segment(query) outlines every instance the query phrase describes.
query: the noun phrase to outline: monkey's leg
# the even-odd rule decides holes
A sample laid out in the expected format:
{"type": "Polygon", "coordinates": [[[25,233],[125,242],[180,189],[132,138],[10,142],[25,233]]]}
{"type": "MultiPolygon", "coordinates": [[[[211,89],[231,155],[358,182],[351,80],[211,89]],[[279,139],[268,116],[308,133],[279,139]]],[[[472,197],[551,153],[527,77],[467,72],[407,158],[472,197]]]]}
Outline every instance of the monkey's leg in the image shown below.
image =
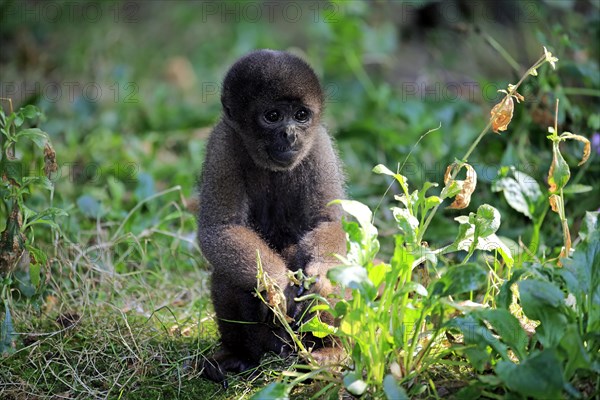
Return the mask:
{"type": "Polygon", "coordinates": [[[213,281],[212,290],[213,302],[217,316],[219,329],[221,334],[222,347],[213,357],[205,362],[203,376],[217,382],[223,382],[225,372],[239,373],[257,366],[262,356],[269,351],[279,354],[285,353],[287,348],[286,339],[287,335],[283,329],[272,324],[273,314],[265,312],[266,306],[254,295],[233,287],[227,282],[217,281],[213,281]]]}

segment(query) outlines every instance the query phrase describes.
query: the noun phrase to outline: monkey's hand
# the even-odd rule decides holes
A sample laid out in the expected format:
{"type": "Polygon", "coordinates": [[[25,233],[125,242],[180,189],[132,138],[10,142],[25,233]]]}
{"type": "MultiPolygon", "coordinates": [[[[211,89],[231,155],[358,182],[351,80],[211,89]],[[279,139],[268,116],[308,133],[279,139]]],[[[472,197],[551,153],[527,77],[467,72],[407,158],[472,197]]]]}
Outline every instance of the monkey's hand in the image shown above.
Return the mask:
{"type": "Polygon", "coordinates": [[[310,293],[317,293],[326,298],[329,294],[334,293],[335,289],[331,282],[326,275],[329,269],[337,264],[326,262],[315,262],[309,264],[306,268],[305,273],[308,278],[306,279],[313,283],[308,291],[310,293]]]}

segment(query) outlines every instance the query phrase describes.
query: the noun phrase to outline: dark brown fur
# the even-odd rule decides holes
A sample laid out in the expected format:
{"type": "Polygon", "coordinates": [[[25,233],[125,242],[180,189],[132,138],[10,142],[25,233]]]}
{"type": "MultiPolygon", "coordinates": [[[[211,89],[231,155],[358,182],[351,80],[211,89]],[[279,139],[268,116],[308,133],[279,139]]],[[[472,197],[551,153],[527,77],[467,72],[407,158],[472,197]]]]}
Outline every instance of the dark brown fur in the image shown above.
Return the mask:
{"type": "Polygon", "coordinates": [[[222,348],[205,366],[205,377],[221,382],[225,371],[241,372],[257,364],[265,352],[285,353],[289,351],[286,331],[273,321],[273,317],[264,304],[254,295],[257,282],[257,249],[260,254],[264,270],[286,293],[289,316],[296,315],[303,305],[293,301],[300,289],[290,283],[287,273],[302,268],[306,274],[319,277],[312,290],[325,296],[334,290],[326,277],[327,270],[337,264],[331,254],[345,252],[345,235],[341,227],[341,210],[339,206],[326,206],[330,201],[344,197],[343,182],[339,161],[329,136],[320,121],[323,104],[323,93],[316,75],[303,60],[284,52],[260,50],[242,58],[232,66],[224,81],[222,97],[223,116],[209,138],[200,189],[199,240],[202,252],[213,268],[212,298],[221,334],[222,348]],[[282,122],[270,123],[265,115],[274,108],[283,112],[282,122]],[[299,109],[307,110],[311,118],[305,122],[297,122],[299,109]]]}

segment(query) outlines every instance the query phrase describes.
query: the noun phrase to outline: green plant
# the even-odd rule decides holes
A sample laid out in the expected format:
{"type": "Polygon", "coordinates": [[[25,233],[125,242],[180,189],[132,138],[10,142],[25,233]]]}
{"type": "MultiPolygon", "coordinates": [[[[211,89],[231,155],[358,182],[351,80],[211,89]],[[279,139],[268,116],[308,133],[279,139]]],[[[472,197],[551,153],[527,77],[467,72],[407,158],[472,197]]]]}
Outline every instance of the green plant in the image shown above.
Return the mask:
{"type": "Polygon", "coordinates": [[[10,305],[13,292],[17,291],[33,301],[39,300],[44,286],[44,269],[48,266],[48,255],[36,245],[35,226],[46,226],[58,234],[60,230],[54,218],[67,215],[64,210],[50,206],[42,206],[38,211],[28,206],[27,200],[36,190],[49,190],[51,203],[53,195],[53,184],[50,180],[51,174],[57,170],[56,156],[47,134],[38,128],[24,128],[24,123],[28,120],[37,120],[41,115],[40,110],[30,104],[13,113],[11,99],[2,99],[8,101],[10,111],[7,115],[0,106],[0,133],[2,152],[0,160],[1,179],[0,184],[0,195],[2,199],[2,209],[7,213],[2,218],[5,224],[5,228],[0,238],[0,299],[4,307],[4,321],[2,325],[0,344],[0,353],[11,351],[15,347],[12,339],[14,332],[11,320],[10,305]],[[43,152],[44,166],[35,170],[35,159],[26,161],[17,157],[17,146],[27,149],[25,141],[32,143],[43,152]]]}
{"type": "MultiPolygon", "coordinates": [[[[421,189],[410,191],[406,177],[379,164],[373,172],[393,177],[402,192],[395,197],[401,206],[391,208],[399,230],[390,263],[375,261],[380,245],[370,209],[357,201],[336,200],[356,221],[343,221],[348,240],[348,254],[340,259],[343,265],[330,270],[328,278],[340,286],[342,294],[350,289],[352,296],[313,307],[313,311],[326,311],[341,321],[337,327],[326,326],[316,316],[300,329],[324,335],[330,332],[340,338],[351,359],[337,384],[329,384],[328,391],[336,392],[342,384],[351,394],[406,398],[420,395],[429,389],[435,396],[435,386],[421,382],[424,372],[454,352],[465,355],[474,369],[481,372],[491,365],[497,375],[479,377],[484,384],[471,386],[460,393],[468,395],[469,391],[501,388],[516,395],[542,397],[563,389],[576,396],[578,391],[568,384],[578,368],[588,375],[597,369],[592,355],[597,349],[596,338],[584,340],[595,335],[596,318],[588,316],[587,311],[597,312],[597,305],[586,296],[592,289],[581,289],[576,293],[585,306],[577,316],[564,305],[564,297],[560,287],[538,278],[545,275],[540,267],[527,267],[524,262],[536,259],[541,226],[549,207],[537,183],[526,180],[527,174],[505,167],[493,184],[493,191],[503,191],[510,205],[534,221],[533,235],[525,256],[518,259],[517,270],[511,250],[496,234],[500,224],[500,212],[489,204],[480,205],[476,212],[454,218],[460,224],[453,244],[432,250],[423,240],[434,215],[444,200],[455,198],[449,208],[461,209],[467,207],[477,184],[477,174],[467,161],[481,139],[491,128],[496,132],[505,131],[512,118],[514,103],[524,99],[516,90],[528,75],[537,75],[537,69],[546,62],[554,66],[557,59],[544,48],[544,54],[526,73],[516,85],[509,85],[501,102],[492,109],[490,121],[464,155],[447,168],[440,195],[426,195],[437,184],[426,182],[421,189]],[[523,315],[513,310],[511,286],[529,274],[536,270],[537,280],[522,279],[518,284],[523,315]],[[531,342],[519,320],[522,315],[541,322],[531,342]],[[443,334],[458,330],[463,335],[463,344],[448,347],[443,334]],[[473,260],[477,249],[494,253],[494,257],[473,260]],[[575,351],[578,356],[565,369],[566,355],[575,351]],[[555,367],[548,374],[539,366],[549,362],[555,367]],[[428,265],[433,275],[426,272],[419,277],[419,269],[428,265]],[[465,180],[456,179],[463,167],[467,171],[465,180]],[[445,258],[452,253],[462,254],[457,261],[445,258]],[[539,342],[543,347],[543,352],[536,348],[539,342]],[[487,308],[487,302],[497,308],[487,308]],[[477,296],[482,303],[473,302],[477,296]]],[[[564,234],[563,255],[568,255],[571,244],[568,226],[560,203],[569,172],[556,144],[561,140],[575,139],[585,143],[584,158],[589,154],[589,142],[581,136],[566,133],[560,136],[552,134],[554,159],[549,176],[552,209],[559,213],[564,234]]],[[[596,282],[595,267],[586,270],[584,261],[574,262],[575,256],[567,262],[571,287],[580,288],[581,282],[573,278],[585,275],[592,282],[596,282]]],[[[291,387],[304,377],[297,374],[291,384],[275,383],[260,395],[287,397],[291,387]]]]}

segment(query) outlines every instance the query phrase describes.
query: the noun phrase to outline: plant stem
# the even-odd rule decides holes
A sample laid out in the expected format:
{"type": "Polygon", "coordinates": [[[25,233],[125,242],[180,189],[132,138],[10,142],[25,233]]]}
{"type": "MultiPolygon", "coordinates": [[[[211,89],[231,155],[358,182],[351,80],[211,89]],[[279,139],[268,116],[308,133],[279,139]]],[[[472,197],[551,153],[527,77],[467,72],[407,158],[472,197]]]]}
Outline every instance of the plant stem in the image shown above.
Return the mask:
{"type": "MultiPolygon", "coordinates": [[[[461,161],[465,164],[468,160],[468,159],[475,149],[483,137],[489,130],[492,125],[493,117],[488,122],[466,152],[461,161]]],[[[505,98],[514,95],[520,86],[529,75],[531,71],[539,67],[546,61],[545,55],[540,57],[532,67],[528,69],[518,82],[508,93],[505,98]]],[[[426,231],[442,202],[434,207],[427,217],[427,218],[424,224],[421,228],[418,237],[418,243],[420,243],[426,231]]],[[[453,182],[460,169],[455,169],[451,177],[448,181],[447,187],[453,182]]]]}

